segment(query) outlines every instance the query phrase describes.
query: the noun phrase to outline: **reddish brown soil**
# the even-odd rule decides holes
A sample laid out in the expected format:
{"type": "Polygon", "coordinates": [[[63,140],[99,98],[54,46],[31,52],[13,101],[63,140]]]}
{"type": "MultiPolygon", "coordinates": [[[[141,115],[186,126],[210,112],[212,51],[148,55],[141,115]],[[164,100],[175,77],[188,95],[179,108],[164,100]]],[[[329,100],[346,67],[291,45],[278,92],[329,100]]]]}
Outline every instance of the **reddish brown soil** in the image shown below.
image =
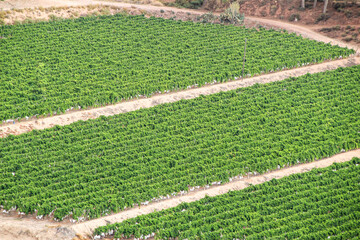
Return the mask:
{"type": "Polygon", "coordinates": [[[335,25],[337,26],[317,27],[313,26],[313,30],[314,30],[318,32],[331,38],[334,38],[342,41],[345,42],[351,43],[360,47],[360,25],[349,25],[345,26],[335,25]]]}
{"type": "MultiPolygon", "coordinates": [[[[296,14],[300,15],[296,22],[309,25],[315,24],[327,26],[344,25],[356,25],[360,24],[360,5],[348,5],[335,8],[336,6],[330,3],[328,4],[327,14],[330,18],[325,21],[318,21],[318,19],[322,14],[324,3],[322,2],[318,2],[316,8],[313,8],[313,1],[307,3],[305,9],[301,9],[301,0],[240,0],[240,12],[245,14],[245,16],[263,17],[267,18],[284,20],[285,21],[289,21],[291,15],[296,14]]],[[[204,9],[214,11],[221,11],[228,6],[229,3],[222,4],[215,0],[205,0],[203,7],[204,9]]]]}

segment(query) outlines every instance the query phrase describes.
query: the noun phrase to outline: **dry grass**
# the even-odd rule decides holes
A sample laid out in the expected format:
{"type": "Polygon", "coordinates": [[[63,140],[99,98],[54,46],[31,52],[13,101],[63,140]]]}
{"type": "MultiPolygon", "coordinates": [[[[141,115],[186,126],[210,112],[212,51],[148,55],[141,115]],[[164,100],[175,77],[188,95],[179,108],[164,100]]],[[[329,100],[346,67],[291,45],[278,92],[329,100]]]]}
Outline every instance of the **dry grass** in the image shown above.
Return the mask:
{"type": "MultiPolygon", "coordinates": [[[[103,15],[112,15],[118,13],[128,13],[129,10],[122,8],[114,6],[107,6],[96,4],[97,5],[92,5],[73,7],[63,6],[65,7],[52,7],[46,8],[42,7],[38,7],[34,9],[21,9],[2,11],[0,9],[0,25],[5,24],[12,24],[31,23],[50,20],[55,21],[61,18],[77,18],[81,16],[85,16],[90,15],[94,16],[103,15]]],[[[147,14],[146,10],[144,13],[147,14]]],[[[130,11],[134,12],[135,10],[130,11]]]]}

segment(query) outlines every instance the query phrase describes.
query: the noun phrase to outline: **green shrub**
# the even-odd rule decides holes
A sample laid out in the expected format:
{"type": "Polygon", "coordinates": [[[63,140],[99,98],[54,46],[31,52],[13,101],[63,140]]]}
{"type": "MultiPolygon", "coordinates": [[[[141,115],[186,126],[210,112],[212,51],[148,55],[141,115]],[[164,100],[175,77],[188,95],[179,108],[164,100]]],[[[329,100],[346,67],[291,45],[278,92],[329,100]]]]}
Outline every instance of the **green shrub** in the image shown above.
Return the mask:
{"type": "Polygon", "coordinates": [[[321,21],[327,21],[330,17],[330,15],[326,14],[321,14],[316,20],[315,22],[316,24],[320,22],[321,21]]]}
{"type": "Polygon", "coordinates": [[[244,22],[244,14],[241,14],[239,11],[240,7],[239,3],[235,2],[231,4],[230,7],[225,10],[225,12],[220,15],[220,20],[222,23],[241,24],[244,22]]]}
{"type": "Polygon", "coordinates": [[[301,20],[301,18],[299,14],[292,14],[291,16],[290,14],[289,21],[295,21],[297,18],[297,20],[301,20]]]}

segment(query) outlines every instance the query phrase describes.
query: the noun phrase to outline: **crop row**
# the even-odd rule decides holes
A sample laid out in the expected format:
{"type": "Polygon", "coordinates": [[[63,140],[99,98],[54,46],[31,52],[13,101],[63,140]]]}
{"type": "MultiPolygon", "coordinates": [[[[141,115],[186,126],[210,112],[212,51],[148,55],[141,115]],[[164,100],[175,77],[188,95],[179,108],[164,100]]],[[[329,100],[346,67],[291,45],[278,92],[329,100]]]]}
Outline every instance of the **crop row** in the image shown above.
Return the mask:
{"type": "Polygon", "coordinates": [[[293,175],[278,180],[274,179],[268,182],[214,197],[206,197],[198,201],[190,203],[183,203],[176,207],[144,215],[117,223],[97,228],[94,233],[98,235],[113,234],[115,238],[126,238],[133,237],[143,239],[154,236],[159,239],[204,239],[208,240],[227,239],[341,239],[352,239],[360,236],[360,158],[353,158],[350,162],[335,164],[323,169],[315,169],[310,172],[293,175]]]}
{"type": "Polygon", "coordinates": [[[22,25],[0,26],[0,120],[38,115],[58,114],[74,108],[103,105],[141,96],[149,96],[155,93],[185,88],[195,85],[199,86],[212,82],[222,82],[242,75],[242,63],[245,38],[248,40],[245,70],[246,76],[300,66],[335,58],[348,56],[354,51],[314,41],[280,31],[239,27],[168,20],[157,18],[146,18],[142,16],[130,16],[116,15],[114,16],[90,17],[22,25]]]}
{"type": "Polygon", "coordinates": [[[228,182],[230,178],[248,173],[260,173],[290,165],[322,158],[347,150],[358,148],[360,140],[359,128],[360,120],[360,65],[312,75],[308,74],[301,77],[263,85],[256,85],[227,92],[161,105],[155,107],[93,120],[76,122],[70,125],[48,129],[0,139],[0,203],[6,210],[16,206],[18,211],[46,215],[55,210],[54,217],[60,219],[70,214],[76,219],[81,216],[98,217],[111,211],[116,212],[143,202],[182,191],[188,191],[188,187],[211,185],[214,182],[228,182]]]}

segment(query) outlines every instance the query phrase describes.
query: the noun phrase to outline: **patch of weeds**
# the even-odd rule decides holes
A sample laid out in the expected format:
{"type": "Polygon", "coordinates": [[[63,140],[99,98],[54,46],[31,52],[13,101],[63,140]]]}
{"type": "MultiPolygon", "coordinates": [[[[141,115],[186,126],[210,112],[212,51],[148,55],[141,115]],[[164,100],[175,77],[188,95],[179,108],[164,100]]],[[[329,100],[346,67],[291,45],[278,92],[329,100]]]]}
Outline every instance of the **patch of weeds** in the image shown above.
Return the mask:
{"type": "Polygon", "coordinates": [[[300,15],[298,14],[292,14],[291,16],[290,14],[289,21],[297,21],[301,19],[300,15]]]}
{"type": "Polygon", "coordinates": [[[351,18],[353,14],[353,12],[349,10],[346,10],[345,13],[345,15],[347,18],[351,18]]]}
{"type": "Polygon", "coordinates": [[[0,19],[4,19],[6,17],[7,13],[6,11],[0,11],[0,19]]]}
{"type": "Polygon", "coordinates": [[[300,11],[305,11],[307,9],[300,7],[297,9],[300,11]]]}
{"type": "Polygon", "coordinates": [[[106,8],[104,8],[100,10],[101,14],[104,15],[110,15],[111,14],[110,9],[106,8]]]}
{"type": "Polygon", "coordinates": [[[217,15],[216,17],[211,11],[210,13],[206,13],[200,16],[201,22],[204,23],[210,23],[208,22],[212,23],[218,19],[217,15]]]}
{"type": "Polygon", "coordinates": [[[328,27],[330,28],[324,27],[326,28],[322,28],[318,31],[322,32],[329,33],[327,32],[337,31],[341,29],[341,27],[339,26],[336,26],[332,27],[328,27]]]}
{"type": "Polygon", "coordinates": [[[278,6],[276,5],[271,5],[270,9],[270,13],[271,15],[275,15],[277,10],[278,10],[278,6]]]}
{"type": "Polygon", "coordinates": [[[49,16],[49,20],[52,21],[56,21],[60,19],[60,17],[58,17],[55,15],[54,14],[50,14],[49,16]]]}
{"type": "Polygon", "coordinates": [[[330,17],[330,15],[326,14],[321,14],[316,20],[315,22],[316,24],[322,21],[327,21],[330,17]]]}

